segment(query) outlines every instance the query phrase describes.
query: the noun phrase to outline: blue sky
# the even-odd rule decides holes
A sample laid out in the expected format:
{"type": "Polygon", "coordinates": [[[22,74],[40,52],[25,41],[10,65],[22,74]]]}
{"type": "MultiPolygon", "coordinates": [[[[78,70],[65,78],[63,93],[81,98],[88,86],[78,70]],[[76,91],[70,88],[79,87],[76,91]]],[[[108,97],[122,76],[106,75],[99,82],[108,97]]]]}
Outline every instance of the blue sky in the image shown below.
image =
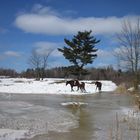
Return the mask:
{"type": "Polygon", "coordinates": [[[98,39],[102,40],[96,47],[98,50],[98,56],[94,62],[88,66],[99,67],[110,65],[115,66],[115,61],[112,53],[117,46],[116,40],[114,34],[121,31],[122,22],[127,19],[135,23],[136,19],[140,16],[140,7],[139,9],[140,1],[138,0],[0,0],[0,68],[9,68],[14,69],[20,71],[24,70],[30,67],[29,63],[29,59],[31,55],[32,50],[36,50],[40,53],[43,53],[53,48],[54,50],[48,60],[48,64],[49,68],[57,66],[65,66],[70,64],[56,49],[64,46],[64,38],[71,38],[79,31],[92,30],[93,35],[98,39]]]}

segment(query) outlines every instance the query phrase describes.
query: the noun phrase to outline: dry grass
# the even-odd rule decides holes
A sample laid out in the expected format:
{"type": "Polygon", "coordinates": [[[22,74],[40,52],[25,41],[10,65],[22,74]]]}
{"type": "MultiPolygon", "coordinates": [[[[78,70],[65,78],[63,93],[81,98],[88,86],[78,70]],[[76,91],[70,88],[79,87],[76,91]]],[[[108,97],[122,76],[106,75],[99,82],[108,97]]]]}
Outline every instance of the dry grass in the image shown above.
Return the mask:
{"type": "Polygon", "coordinates": [[[128,91],[126,87],[125,83],[120,84],[117,88],[116,87],[115,93],[121,94],[128,93],[128,91]]]}
{"type": "Polygon", "coordinates": [[[133,140],[140,140],[140,127],[139,129],[140,119],[139,121],[140,116],[137,118],[134,117],[135,114],[131,112],[127,112],[129,113],[126,115],[122,115],[118,113],[116,113],[116,116],[115,116],[113,124],[111,124],[108,133],[109,131],[109,135],[108,139],[111,140],[125,140],[130,136],[126,137],[127,133],[128,134],[132,135],[131,139],[133,136],[133,140]]]}
{"type": "Polygon", "coordinates": [[[137,106],[140,111],[140,95],[136,94],[134,94],[133,97],[134,97],[135,105],[137,105],[137,106]]]}

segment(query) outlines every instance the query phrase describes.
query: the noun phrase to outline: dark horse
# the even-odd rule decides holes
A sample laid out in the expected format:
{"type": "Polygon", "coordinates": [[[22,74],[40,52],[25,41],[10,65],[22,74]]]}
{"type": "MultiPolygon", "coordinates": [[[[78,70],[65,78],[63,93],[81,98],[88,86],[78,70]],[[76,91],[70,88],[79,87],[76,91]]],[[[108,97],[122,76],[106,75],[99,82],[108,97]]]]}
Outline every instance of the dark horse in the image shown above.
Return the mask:
{"type": "Polygon", "coordinates": [[[97,89],[98,87],[98,91],[101,92],[102,84],[103,83],[97,81],[94,83],[96,86],[96,91],[97,89]]]}
{"type": "Polygon", "coordinates": [[[78,80],[69,80],[71,81],[67,81],[66,84],[67,86],[69,84],[71,87],[71,91],[75,91],[73,89],[74,86],[77,86],[77,92],[79,89],[79,87],[82,92],[86,91],[85,88],[85,83],[83,82],[80,83],[78,80]]]}

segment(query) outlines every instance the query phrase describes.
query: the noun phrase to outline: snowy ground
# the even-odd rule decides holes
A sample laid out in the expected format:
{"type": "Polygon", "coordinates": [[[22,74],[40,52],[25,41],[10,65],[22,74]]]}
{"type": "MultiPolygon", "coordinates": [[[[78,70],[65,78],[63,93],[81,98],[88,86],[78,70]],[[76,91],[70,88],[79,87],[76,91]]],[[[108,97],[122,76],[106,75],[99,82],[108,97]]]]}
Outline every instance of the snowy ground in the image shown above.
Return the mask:
{"type": "MultiPolygon", "coordinates": [[[[81,91],[76,91],[77,88],[75,87],[74,89],[76,90],[73,92],[71,92],[70,84],[66,86],[65,82],[67,81],[64,79],[45,79],[42,81],[35,81],[34,79],[16,78],[9,78],[5,79],[0,79],[0,92],[7,93],[18,93],[37,94],[71,94],[75,95],[88,94],[92,94],[98,92],[96,89],[96,86],[93,84],[91,83],[94,81],[83,81],[87,84],[85,84],[86,91],[85,93],[81,93],[81,91]]],[[[115,83],[114,83],[110,81],[101,81],[102,83],[102,91],[111,91],[115,90],[116,86],[115,83]]]]}
{"type": "MultiPolygon", "coordinates": [[[[45,116],[44,114],[41,115],[46,117],[42,119],[38,118],[34,119],[34,117],[30,119],[31,115],[28,118],[23,115],[24,116],[18,116],[18,114],[23,113],[24,113],[24,111],[30,110],[30,112],[34,111],[34,107],[31,105],[26,104],[22,103],[11,102],[9,101],[8,103],[0,102],[0,108],[4,115],[0,115],[0,120],[1,118],[0,125],[0,140],[13,140],[27,137],[34,136],[34,134],[40,133],[39,131],[46,130],[46,119],[49,115],[45,116]],[[16,115],[13,115],[18,117],[11,118],[11,116],[7,115],[5,117],[5,114],[9,114],[11,113],[16,115]],[[26,126],[31,126],[29,127],[33,129],[32,130],[28,130],[26,126]],[[20,129],[18,130],[19,125],[20,123],[20,129]],[[9,109],[9,105],[10,107],[12,109],[9,109]]],[[[71,92],[70,84],[66,86],[66,79],[45,79],[42,81],[35,81],[35,79],[15,78],[1,78],[0,81],[0,93],[7,93],[8,96],[13,93],[26,94],[59,94],[76,95],[93,94],[97,92],[96,90],[96,86],[91,83],[94,81],[83,81],[86,83],[85,88],[86,88],[86,92],[85,93],[81,93],[81,91],[76,91],[76,87],[74,88],[75,92],[71,92]]],[[[102,91],[111,91],[115,90],[116,86],[114,82],[108,81],[101,81],[103,85],[102,87],[102,91]]],[[[54,116],[59,115],[59,112],[51,112],[44,108],[43,107],[44,111],[43,112],[47,114],[50,112],[51,114],[50,116],[54,116]],[[55,113],[55,115],[52,115],[52,113],[55,113]]],[[[68,118],[68,115],[67,117],[62,117],[64,122],[64,118],[68,118]]],[[[35,116],[38,117],[37,113],[35,116]]],[[[65,121],[68,123],[68,120],[65,121]]],[[[54,124],[58,124],[60,123],[56,123],[54,124]]],[[[59,121],[59,119],[56,120],[59,121]]],[[[55,128],[57,128],[56,125],[55,128]]]]}

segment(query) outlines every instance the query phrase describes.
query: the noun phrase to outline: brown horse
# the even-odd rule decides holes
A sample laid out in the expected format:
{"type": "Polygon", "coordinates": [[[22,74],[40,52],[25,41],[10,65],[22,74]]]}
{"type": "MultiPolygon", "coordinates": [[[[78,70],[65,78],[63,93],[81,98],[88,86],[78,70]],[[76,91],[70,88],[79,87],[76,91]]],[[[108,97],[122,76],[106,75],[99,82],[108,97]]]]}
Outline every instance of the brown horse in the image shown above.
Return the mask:
{"type": "Polygon", "coordinates": [[[73,89],[74,86],[77,86],[77,92],[79,89],[79,87],[82,92],[86,91],[85,88],[85,83],[83,82],[80,83],[78,80],[71,80],[66,82],[66,86],[69,84],[71,87],[71,91],[75,91],[73,89]]]}

